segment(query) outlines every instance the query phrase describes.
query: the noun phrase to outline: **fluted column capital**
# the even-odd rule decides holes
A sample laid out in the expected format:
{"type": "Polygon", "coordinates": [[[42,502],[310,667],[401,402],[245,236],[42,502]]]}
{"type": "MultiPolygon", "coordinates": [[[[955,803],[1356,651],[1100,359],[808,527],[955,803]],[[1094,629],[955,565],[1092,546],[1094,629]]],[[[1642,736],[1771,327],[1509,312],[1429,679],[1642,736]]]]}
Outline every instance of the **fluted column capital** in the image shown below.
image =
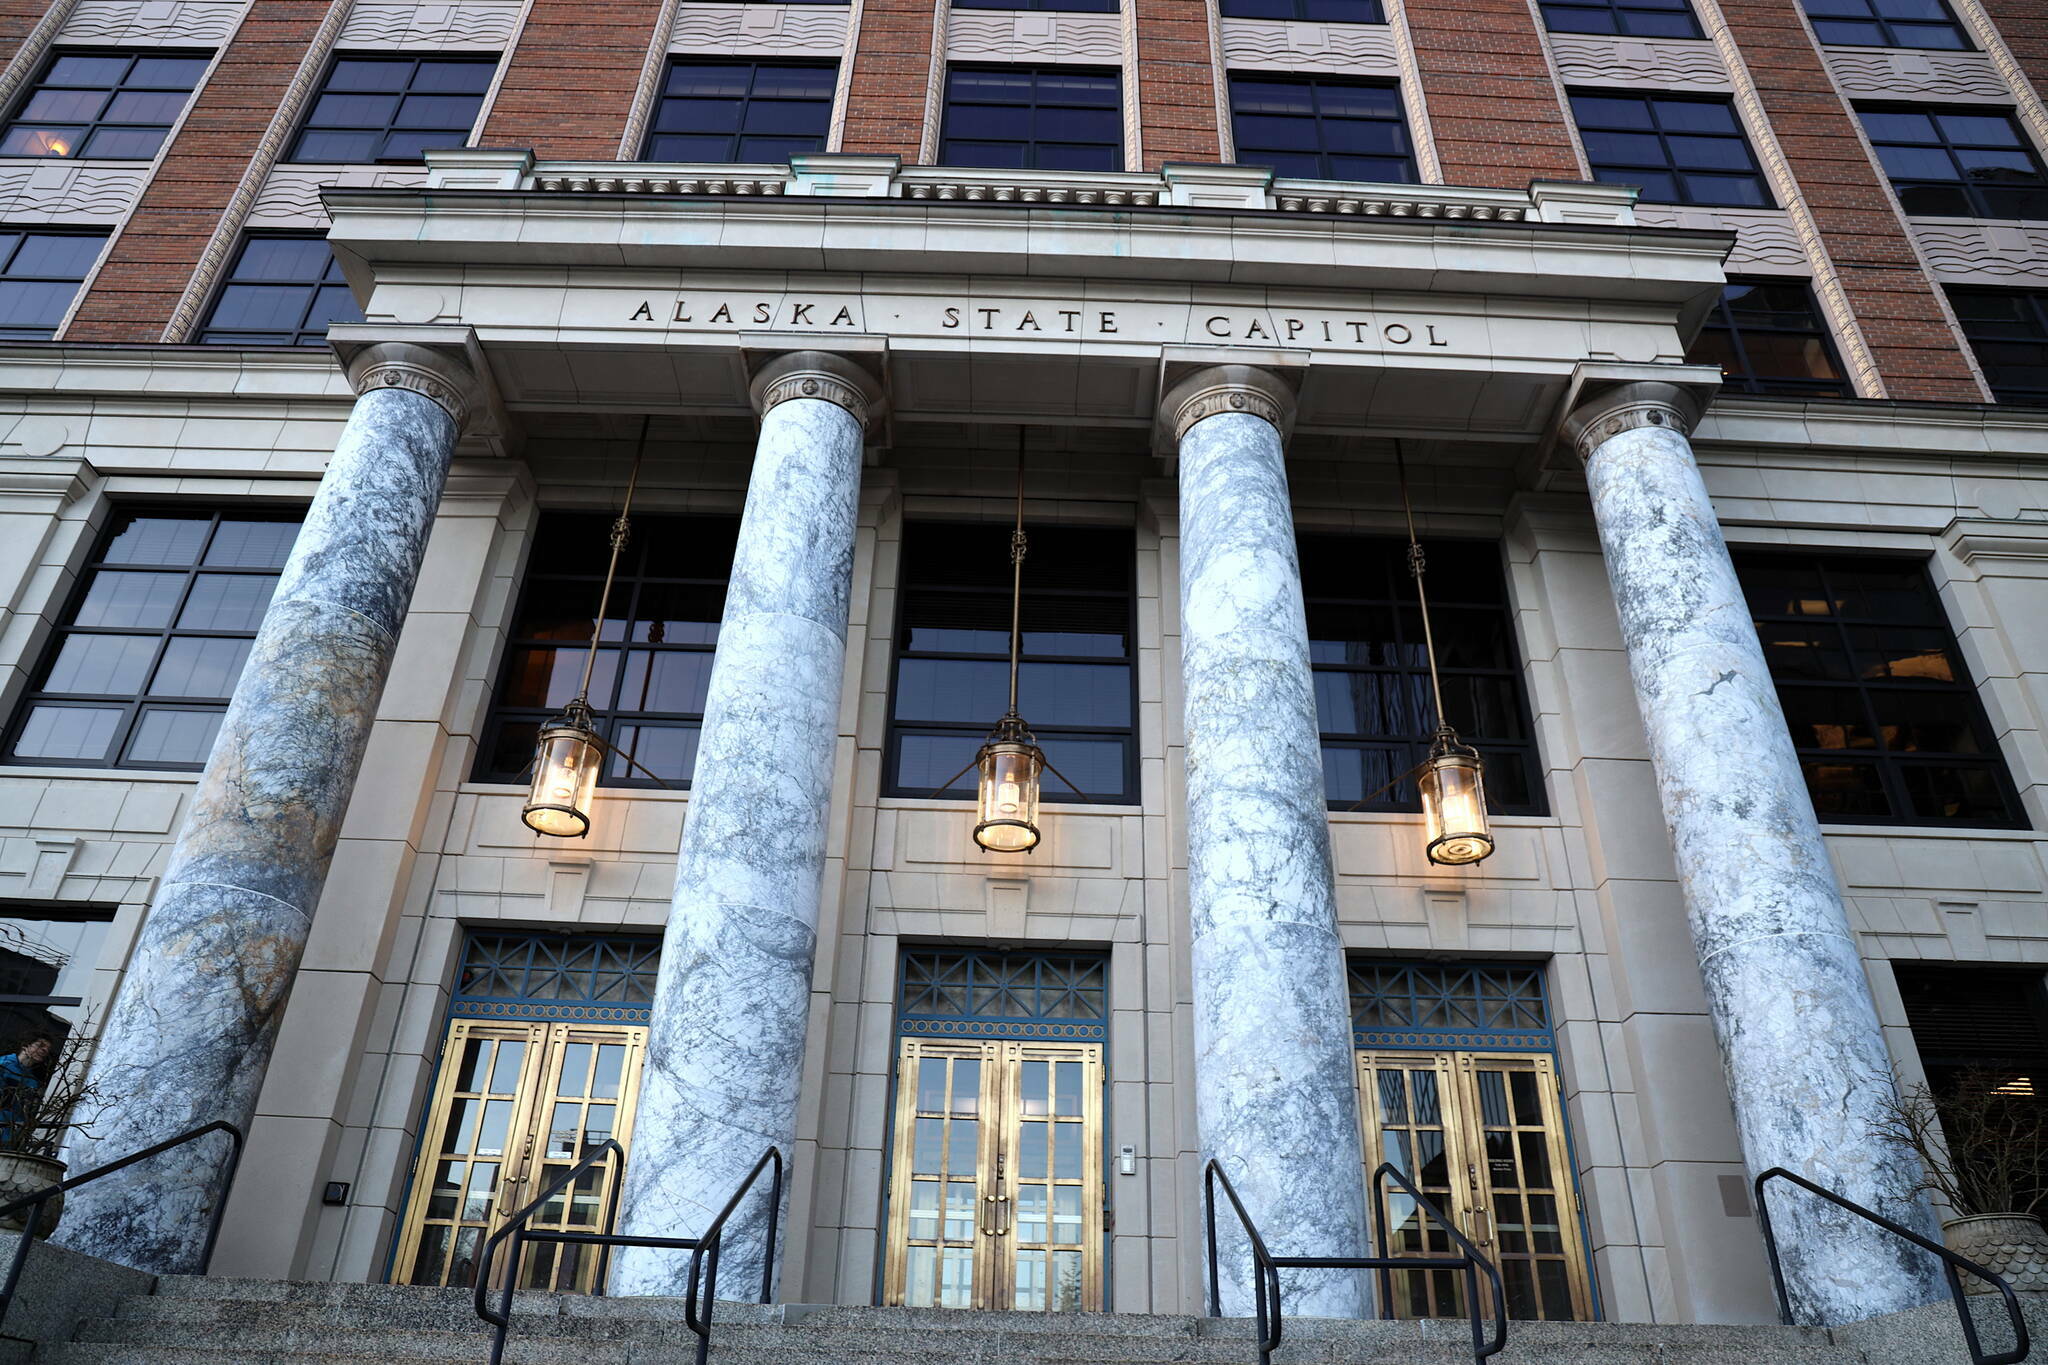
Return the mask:
{"type": "Polygon", "coordinates": [[[1635,381],[1608,385],[1584,391],[1563,424],[1563,434],[1584,461],[1604,442],[1628,430],[1643,428],[1664,428],[1688,437],[1704,414],[1704,398],[1691,386],[1658,381],[1635,381]]]}
{"type": "Polygon", "coordinates": [[[1297,405],[1291,388],[1278,375],[1257,366],[1241,364],[1220,364],[1196,371],[1178,382],[1163,398],[1158,414],[1163,433],[1176,445],[1196,423],[1213,416],[1237,412],[1259,417],[1272,424],[1284,439],[1290,433],[1297,405]]]}
{"type": "Polygon", "coordinates": [[[865,368],[842,356],[824,351],[798,351],[777,356],[758,371],[750,387],[750,398],[757,412],[764,417],[774,406],[794,398],[813,398],[832,403],[848,411],[865,428],[882,413],[887,400],[879,383],[865,368]]]}

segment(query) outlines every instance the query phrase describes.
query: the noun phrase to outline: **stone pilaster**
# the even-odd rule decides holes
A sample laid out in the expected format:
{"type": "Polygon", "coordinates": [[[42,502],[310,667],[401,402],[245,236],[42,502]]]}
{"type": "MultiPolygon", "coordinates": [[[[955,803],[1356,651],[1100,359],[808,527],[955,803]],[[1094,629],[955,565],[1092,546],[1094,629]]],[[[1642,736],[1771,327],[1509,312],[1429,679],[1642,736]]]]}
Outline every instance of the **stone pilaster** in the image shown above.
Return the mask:
{"type": "MultiPolygon", "coordinates": [[[[1178,444],[1187,787],[1188,890],[1192,945],[1197,1118],[1204,1158],[1220,1158],[1274,1255],[1367,1255],[1369,1243],[1347,988],[1336,922],[1325,791],[1305,617],[1283,452],[1293,401],[1285,386],[1264,371],[1233,364],[1197,372],[1169,394],[1161,413],[1178,444]]],[[[1368,1302],[1355,1272],[1288,1272],[1282,1287],[1288,1315],[1361,1317],[1368,1302]]],[[[1226,1314],[1250,1314],[1253,1278],[1249,1254],[1227,1209],[1218,1217],[1227,1255],[1221,1287],[1226,1314]]]]}
{"type": "MultiPolygon", "coordinates": [[[[66,1155],[74,1175],[218,1118],[248,1127],[353,789],[457,440],[479,381],[464,365],[438,349],[395,343],[364,349],[349,370],[359,396],[290,554],[229,706],[93,1057],[93,1080],[116,1103],[88,1137],[74,1136],[66,1155]]],[[[225,1139],[216,1136],[85,1187],[70,1197],[59,1239],[75,1249],[158,1273],[196,1273],[209,1216],[220,1198],[225,1139]]]]}
{"type": "MultiPolygon", "coordinates": [[[[1780,1165],[1909,1226],[1931,1228],[1914,1158],[1879,1139],[1872,1128],[1896,1093],[1890,1062],[1853,934],[1759,641],[1686,435],[1699,415],[1696,399],[1675,384],[1631,383],[1607,389],[1580,405],[1565,426],[1584,461],[1599,533],[1747,1165],[1752,1174],[1780,1165]]],[[[1941,1292],[1931,1259],[1874,1226],[1781,1185],[1771,1205],[1794,1313],[1801,1323],[1841,1323],[1913,1306],[1941,1292]]]]}
{"type": "MultiPolygon", "coordinates": [[[[770,1144],[789,1154],[794,1145],[837,734],[865,425],[875,401],[873,381],[849,361],[804,351],[776,359],[752,386],[762,423],[714,661],[651,1024],[621,1218],[624,1233],[679,1237],[703,1230],[770,1144]]],[[[760,1278],[765,1186],[728,1230],[719,1274],[728,1296],[750,1297],[760,1278]]],[[[627,1248],[616,1256],[615,1294],[681,1294],[688,1255],[627,1248]]]]}

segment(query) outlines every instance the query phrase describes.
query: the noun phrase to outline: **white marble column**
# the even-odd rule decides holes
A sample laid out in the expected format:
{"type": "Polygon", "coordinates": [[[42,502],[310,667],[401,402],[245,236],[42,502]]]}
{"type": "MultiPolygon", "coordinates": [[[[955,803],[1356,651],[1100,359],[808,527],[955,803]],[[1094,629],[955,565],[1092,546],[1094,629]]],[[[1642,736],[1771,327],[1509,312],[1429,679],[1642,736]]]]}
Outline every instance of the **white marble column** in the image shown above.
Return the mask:
{"type": "MultiPolygon", "coordinates": [[[[1578,407],[1566,426],[1584,461],[1596,519],[1747,1166],[1753,1174],[1780,1165],[1915,1229],[1933,1233],[1914,1158],[1877,1138],[1872,1127],[1896,1089],[1863,966],[1754,625],[1687,438],[1699,408],[1687,390],[1658,382],[1609,388],[1578,407]]],[[[1803,1323],[1839,1324],[1913,1306],[1941,1293],[1933,1259],[1871,1225],[1780,1183],[1771,1205],[1795,1316],[1803,1323]]]]}
{"type": "MultiPolygon", "coordinates": [[[[1230,364],[1197,372],[1169,394],[1161,412],[1178,439],[1188,847],[1197,1114],[1203,1157],[1220,1159],[1273,1255],[1370,1255],[1348,994],[1336,923],[1325,791],[1303,601],[1283,451],[1293,401],[1286,387],[1264,371],[1230,364]]],[[[1369,1307],[1358,1273],[1289,1271],[1282,1285],[1288,1316],[1358,1317],[1369,1307]]],[[[1221,1288],[1227,1315],[1252,1312],[1252,1264],[1227,1207],[1217,1221],[1226,1252],[1221,1288]]]]}
{"type": "MultiPolygon", "coordinates": [[[[778,358],[762,371],[752,390],[762,423],[711,677],[650,1030],[620,1224],[626,1233],[683,1238],[701,1233],[771,1143],[789,1156],[794,1145],[838,725],[865,424],[876,397],[864,372],[835,356],[807,351],[778,358]]],[[[739,1299],[758,1293],[765,1197],[755,1197],[729,1228],[720,1269],[720,1293],[739,1299]]],[[[615,1257],[613,1293],[667,1295],[683,1293],[688,1254],[624,1248],[615,1257]]]]}
{"type": "MultiPolygon", "coordinates": [[[[117,1101],[88,1137],[74,1136],[65,1154],[74,1175],[218,1118],[248,1128],[362,759],[476,378],[438,349],[389,342],[363,351],[349,370],[358,398],[288,558],[194,795],[92,1060],[93,1081],[117,1101]]],[[[219,1199],[226,1140],[216,1135],[90,1185],[71,1194],[57,1240],[84,1252],[160,1273],[195,1272],[211,1211],[219,1199]]]]}

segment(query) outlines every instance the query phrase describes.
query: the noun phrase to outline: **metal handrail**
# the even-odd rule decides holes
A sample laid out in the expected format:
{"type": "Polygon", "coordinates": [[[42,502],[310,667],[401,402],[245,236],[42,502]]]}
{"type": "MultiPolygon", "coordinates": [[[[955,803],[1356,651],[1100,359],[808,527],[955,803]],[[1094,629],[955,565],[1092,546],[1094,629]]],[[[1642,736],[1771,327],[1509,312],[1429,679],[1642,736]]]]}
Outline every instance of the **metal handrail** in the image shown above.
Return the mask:
{"type": "Polygon", "coordinates": [[[1261,1365],[1267,1365],[1282,1336],[1278,1268],[1218,1159],[1210,1159],[1205,1168],[1205,1197],[1209,1282],[1209,1312],[1211,1317],[1221,1317],[1218,1247],[1215,1214],[1215,1185],[1219,1181],[1248,1238],[1254,1259],[1257,1344],[1261,1365]],[[1270,1298],[1272,1312],[1269,1335],[1268,1304],[1270,1298]]]}
{"type": "Polygon", "coordinates": [[[616,1153],[621,1165],[613,1180],[603,1227],[614,1227],[626,1152],[614,1138],[600,1144],[515,1215],[485,1243],[477,1265],[474,1299],[478,1316],[495,1328],[489,1365],[501,1365],[511,1322],[511,1308],[523,1249],[528,1242],[598,1246],[602,1248],[593,1292],[604,1296],[611,1247],[629,1246],[692,1251],[685,1309],[686,1326],[698,1337],[696,1365],[706,1365],[715,1303],[716,1271],[725,1225],[764,1170],[772,1169],[760,1302],[768,1303],[771,1297],[784,1169],[780,1148],[772,1146],[758,1160],[722,1210],[700,1236],[691,1239],[527,1228],[533,1214],[601,1161],[616,1153]],[[509,1238],[511,1242],[510,1261],[498,1308],[489,1306],[490,1271],[498,1246],[509,1238]],[[700,1272],[706,1302],[700,1319],[697,1300],[700,1272]]]}
{"type": "Polygon", "coordinates": [[[213,1208],[197,1271],[203,1275],[210,1266],[227,1203],[246,1140],[240,1127],[225,1120],[217,1120],[0,1206],[0,1218],[24,1209],[29,1210],[7,1274],[0,1291],[0,1322],[4,1319],[14,1300],[45,1204],[58,1195],[212,1133],[225,1132],[231,1140],[231,1149],[219,1197],[213,1208]]]}
{"type": "MultiPolygon", "coordinates": [[[[1390,1232],[1386,1217],[1383,1182],[1390,1177],[1420,1207],[1426,1210],[1464,1252],[1468,1310],[1473,1332],[1475,1361],[1483,1360],[1505,1349],[1507,1315],[1503,1282],[1497,1268],[1393,1163],[1383,1163],[1373,1173],[1370,1186],[1378,1244],[1383,1251],[1390,1249],[1390,1232]],[[1495,1328],[1494,1340],[1489,1344],[1484,1340],[1478,1307],[1477,1274],[1483,1270],[1491,1283],[1495,1328]]],[[[1383,1317],[1394,1317],[1391,1267],[1384,1267],[1379,1272],[1383,1317]]]]}
{"type": "Polygon", "coordinates": [[[1753,1183],[1756,1204],[1783,1323],[1794,1324],[1764,1188],[1771,1179],[1784,1179],[1843,1208],[1939,1257],[1974,1365],[2015,1365],[2028,1357],[2031,1339],[2013,1290],[2002,1276],[1906,1227],[1782,1167],[1774,1167],[1759,1174],[1753,1183]],[[1961,1268],[1993,1284],[2001,1295],[2014,1332],[2015,1346],[2011,1351],[1985,1355],[1957,1271],[1961,1268]]]}
{"type": "Polygon", "coordinates": [[[1379,1271],[1381,1278],[1384,1316],[1392,1317],[1391,1272],[1397,1270],[1454,1269],[1466,1272],[1468,1313],[1472,1326],[1475,1363],[1504,1349],[1507,1323],[1503,1283],[1495,1266],[1399,1171],[1388,1163],[1375,1170],[1372,1181],[1375,1228],[1382,1251],[1388,1244],[1381,1183],[1389,1175],[1445,1228],[1465,1253],[1458,1257],[1398,1256],[1328,1257],[1278,1257],[1271,1255],[1218,1160],[1212,1158],[1205,1167],[1205,1205],[1208,1255],[1210,1316],[1221,1317],[1219,1257],[1215,1216],[1215,1187],[1219,1180],[1249,1239],[1254,1259],[1257,1343],[1260,1365],[1269,1365],[1271,1355],[1281,1342],[1284,1326],[1279,1270],[1284,1269],[1343,1269],[1379,1271]],[[1486,1341],[1478,1305],[1477,1275],[1482,1269],[1491,1280],[1496,1326],[1493,1341],[1486,1341]]]}

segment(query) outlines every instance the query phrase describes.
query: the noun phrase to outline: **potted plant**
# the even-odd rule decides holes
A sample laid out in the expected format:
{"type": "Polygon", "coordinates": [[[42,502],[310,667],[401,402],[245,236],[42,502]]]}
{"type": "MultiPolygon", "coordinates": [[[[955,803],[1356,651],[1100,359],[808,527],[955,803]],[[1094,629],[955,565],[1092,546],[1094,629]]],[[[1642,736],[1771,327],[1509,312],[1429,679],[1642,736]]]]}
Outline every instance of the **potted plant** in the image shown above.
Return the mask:
{"type": "MultiPolygon", "coordinates": [[[[86,1132],[107,1106],[88,1077],[86,1053],[90,1019],[73,1028],[60,1042],[43,1036],[23,1043],[10,1055],[0,1057],[0,1206],[63,1181],[67,1167],[57,1156],[68,1134],[75,1130],[86,1132]]],[[[36,1229],[39,1237],[49,1237],[62,1213],[62,1194],[45,1203],[36,1229]]],[[[21,1232],[26,1225],[25,1211],[0,1218],[0,1231],[21,1232]]]]}
{"type": "MultiPolygon", "coordinates": [[[[2048,1291],[2048,1231],[2037,1214],[2048,1199],[2048,1099],[2035,1094],[2030,1080],[2005,1071],[1974,1069],[1961,1074],[1953,1086],[1937,1092],[1924,1085],[1906,1090],[1879,1123],[1880,1135],[1915,1152],[1925,1171],[1921,1188],[1938,1196],[1949,1207],[1942,1231],[1950,1249],[2001,1275],[2015,1290],[2048,1291]]],[[[1995,1287],[1973,1275],[1963,1277],[1970,1293],[1992,1293],[1995,1287]]]]}

